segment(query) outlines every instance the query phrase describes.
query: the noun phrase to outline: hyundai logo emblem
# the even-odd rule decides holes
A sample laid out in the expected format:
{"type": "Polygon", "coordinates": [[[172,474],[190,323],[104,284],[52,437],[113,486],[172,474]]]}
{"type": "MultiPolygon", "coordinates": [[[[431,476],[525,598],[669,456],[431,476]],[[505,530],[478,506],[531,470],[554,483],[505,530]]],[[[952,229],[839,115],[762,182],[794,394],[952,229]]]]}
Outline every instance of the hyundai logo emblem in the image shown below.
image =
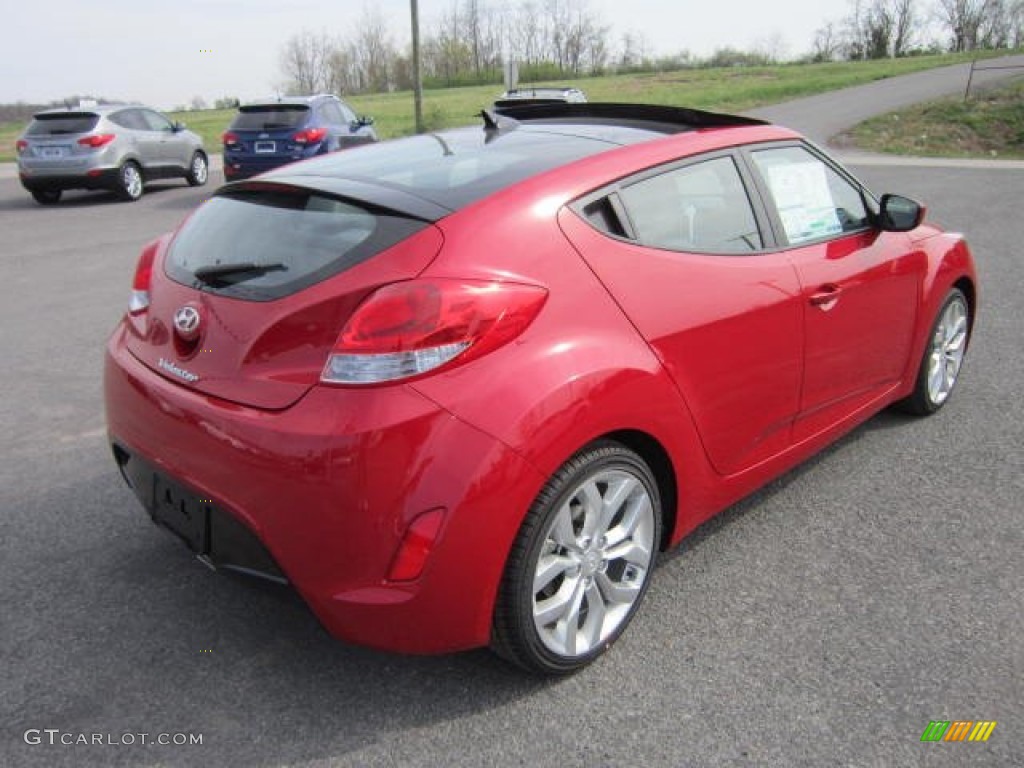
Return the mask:
{"type": "Polygon", "coordinates": [[[186,341],[191,341],[195,339],[199,336],[201,321],[201,317],[198,308],[190,304],[188,304],[179,308],[175,313],[173,319],[173,324],[177,332],[182,339],[186,341]]]}

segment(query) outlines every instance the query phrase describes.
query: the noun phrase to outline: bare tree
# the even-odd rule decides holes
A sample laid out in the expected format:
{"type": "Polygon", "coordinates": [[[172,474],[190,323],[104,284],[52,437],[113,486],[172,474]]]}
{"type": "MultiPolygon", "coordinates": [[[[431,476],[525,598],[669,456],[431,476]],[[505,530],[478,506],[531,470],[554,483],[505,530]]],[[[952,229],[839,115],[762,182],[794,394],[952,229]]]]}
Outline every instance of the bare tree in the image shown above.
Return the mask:
{"type": "Polygon", "coordinates": [[[280,63],[287,80],[285,87],[289,93],[304,93],[309,94],[328,90],[328,84],[331,78],[330,71],[330,59],[336,48],[335,44],[325,33],[315,34],[309,31],[303,31],[287,40],[281,52],[280,63]]]}
{"type": "Polygon", "coordinates": [[[891,56],[896,57],[905,56],[913,44],[913,37],[917,19],[915,11],[914,0],[889,0],[889,4],[892,21],[891,50],[891,56]]]}
{"type": "Polygon", "coordinates": [[[812,57],[814,62],[825,62],[832,61],[838,56],[840,48],[840,36],[833,22],[828,22],[816,31],[813,43],[813,50],[812,57]]]}
{"type": "Polygon", "coordinates": [[[979,46],[979,33],[983,25],[992,12],[993,0],[937,0],[936,14],[949,35],[951,49],[956,52],[973,50],[979,46]]]}

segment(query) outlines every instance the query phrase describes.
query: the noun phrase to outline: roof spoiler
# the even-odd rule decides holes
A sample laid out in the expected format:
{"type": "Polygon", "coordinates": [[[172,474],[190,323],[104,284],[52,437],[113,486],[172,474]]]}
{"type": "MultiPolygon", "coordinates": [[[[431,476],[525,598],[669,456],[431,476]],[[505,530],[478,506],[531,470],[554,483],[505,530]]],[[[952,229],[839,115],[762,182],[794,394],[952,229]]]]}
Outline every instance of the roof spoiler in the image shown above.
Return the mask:
{"type": "Polygon", "coordinates": [[[743,116],[711,112],[694,109],[658,105],[600,102],[569,103],[565,102],[543,103],[511,103],[504,102],[495,104],[494,113],[521,122],[545,120],[583,122],[608,122],[621,124],[642,123],[660,124],[667,133],[689,129],[711,127],[766,125],[765,121],[743,116]]]}

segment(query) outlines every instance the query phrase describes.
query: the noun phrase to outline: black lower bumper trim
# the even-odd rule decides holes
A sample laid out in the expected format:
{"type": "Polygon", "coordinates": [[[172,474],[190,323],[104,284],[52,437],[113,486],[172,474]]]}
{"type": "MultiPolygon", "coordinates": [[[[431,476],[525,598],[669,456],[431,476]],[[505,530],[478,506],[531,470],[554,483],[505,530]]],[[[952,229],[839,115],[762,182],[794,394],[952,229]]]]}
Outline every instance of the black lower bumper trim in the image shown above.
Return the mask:
{"type": "Polygon", "coordinates": [[[122,475],[155,522],[177,536],[205,563],[221,568],[286,584],[287,579],[256,535],[245,525],[215,504],[212,499],[203,498],[197,493],[159,471],[116,442],[111,448],[122,475]]]}

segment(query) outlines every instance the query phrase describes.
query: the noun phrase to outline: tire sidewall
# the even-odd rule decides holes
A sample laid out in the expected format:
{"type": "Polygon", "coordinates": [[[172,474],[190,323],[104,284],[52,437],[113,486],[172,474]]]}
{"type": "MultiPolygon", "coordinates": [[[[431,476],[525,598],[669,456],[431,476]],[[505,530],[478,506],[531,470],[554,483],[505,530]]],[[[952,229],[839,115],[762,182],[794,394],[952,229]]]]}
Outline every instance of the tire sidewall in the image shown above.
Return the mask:
{"type": "Polygon", "coordinates": [[[119,192],[123,199],[132,202],[136,201],[142,197],[144,189],[144,181],[141,168],[138,164],[133,161],[127,161],[121,167],[118,174],[119,188],[119,192]],[[130,191],[127,176],[129,169],[133,169],[140,177],[140,186],[138,195],[133,195],[130,191]]]}
{"type": "Polygon", "coordinates": [[[968,324],[968,341],[972,322],[969,304],[963,292],[958,288],[954,287],[948,291],[937,312],[929,329],[924,352],[919,368],[912,401],[912,408],[921,414],[932,414],[941,409],[952,397],[959,382],[963,366],[962,362],[950,392],[942,402],[936,403],[931,397],[928,386],[928,376],[935,334],[946,312],[951,304],[957,301],[963,304],[968,324]]]}
{"type": "Polygon", "coordinates": [[[556,674],[570,673],[585,666],[604,653],[621,635],[630,624],[646,594],[656,562],[661,538],[662,516],[661,501],[657,483],[651,471],[638,454],[616,443],[601,442],[581,451],[566,463],[545,487],[531,508],[530,514],[540,516],[525,545],[527,553],[523,568],[510,579],[515,612],[528,652],[537,659],[546,672],[556,674]],[[642,586],[627,615],[610,635],[599,646],[580,656],[566,658],[552,651],[545,645],[534,623],[532,582],[550,525],[565,502],[592,476],[608,470],[626,471],[642,482],[650,499],[653,513],[652,557],[642,586]]]}

